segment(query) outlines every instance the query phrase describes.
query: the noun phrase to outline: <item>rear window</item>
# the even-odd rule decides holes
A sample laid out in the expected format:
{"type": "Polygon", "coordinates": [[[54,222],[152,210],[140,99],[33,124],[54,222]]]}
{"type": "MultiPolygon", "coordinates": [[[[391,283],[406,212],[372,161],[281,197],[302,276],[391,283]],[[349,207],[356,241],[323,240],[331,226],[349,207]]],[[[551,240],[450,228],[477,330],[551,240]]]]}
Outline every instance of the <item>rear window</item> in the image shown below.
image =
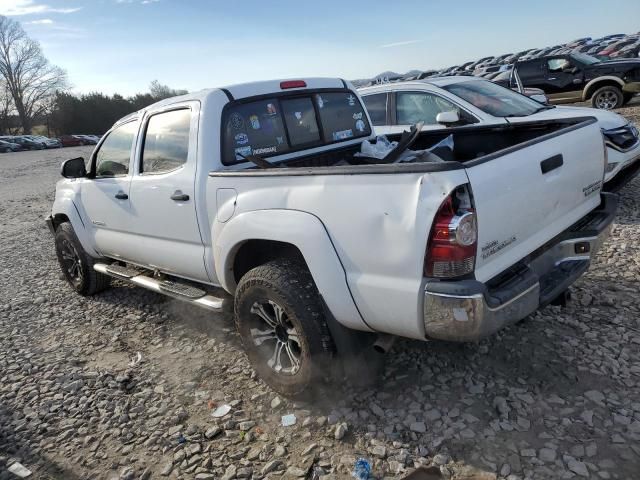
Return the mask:
{"type": "Polygon", "coordinates": [[[272,156],[361,137],[368,137],[372,133],[364,109],[357,96],[350,91],[330,91],[279,96],[261,100],[235,103],[226,108],[223,121],[223,164],[227,165],[245,162],[244,158],[250,155],[256,155],[264,158],[272,156]]]}

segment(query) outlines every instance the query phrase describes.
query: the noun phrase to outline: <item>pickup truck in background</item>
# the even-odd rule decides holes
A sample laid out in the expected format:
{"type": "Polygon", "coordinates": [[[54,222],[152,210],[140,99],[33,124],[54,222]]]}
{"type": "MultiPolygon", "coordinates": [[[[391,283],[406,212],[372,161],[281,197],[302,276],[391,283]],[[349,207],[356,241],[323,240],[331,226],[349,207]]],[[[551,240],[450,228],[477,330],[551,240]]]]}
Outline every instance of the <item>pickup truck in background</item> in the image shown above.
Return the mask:
{"type": "Polygon", "coordinates": [[[619,108],[632,99],[635,94],[640,93],[640,59],[625,59],[601,61],[587,54],[574,52],[569,54],[548,56],[516,62],[514,66],[524,86],[542,89],[552,103],[570,103],[590,100],[594,108],[609,110],[615,108],[619,108]]]}
{"type": "MultiPolygon", "coordinates": [[[[612,111],[575,106],[550,106],[524,96],[506,87],[484,79],[466,76],[447,77],[389,83],[362,88],[358,90],[370,115],[376,134],[385,135],[401,133],[417,122],[423,122],[423,130],[439,130],[472,125],[503,125],[541,120],[591,116],[597,119],[607,146],[607,161],[604,191],[617,191],[633,179],[640,170],[640,136],[637,127],[621,115],[612,111]]],[[[513,77],[517,84],[521,86],[517,71],[513,71],[513,77]]]]}
{"type": "Polygon", "coordinates": [[[558,299],[585,270],[612,227],[617,197],[601,192],[607,150],[594,118],[552,119],[500,126],[473,126],[451,132],[421,131],[420,125],[394,138],[399,143],[383,157],[362,157],[363,142],[375,142],[368,114],[351,84],[339,79],[312,79],[265,81],[212,89],[164,100],[118,121],[100,141],[86,165],[82,157],[64,162],[48,224],[54,235],[58,261],[69,284],[79,294],[92,295],[108,287],[111,277],[215,311],[222,310],[225,299],[233,297],[236,326],[251,364],[266,383],[283,395],[296,396],[309,392],[342,359],[374,350],[388,350],[394,335],[423,340],[476,341],[558,299]],[[449,134],[455,138],[447,161],[426,150],[449,134]]]}

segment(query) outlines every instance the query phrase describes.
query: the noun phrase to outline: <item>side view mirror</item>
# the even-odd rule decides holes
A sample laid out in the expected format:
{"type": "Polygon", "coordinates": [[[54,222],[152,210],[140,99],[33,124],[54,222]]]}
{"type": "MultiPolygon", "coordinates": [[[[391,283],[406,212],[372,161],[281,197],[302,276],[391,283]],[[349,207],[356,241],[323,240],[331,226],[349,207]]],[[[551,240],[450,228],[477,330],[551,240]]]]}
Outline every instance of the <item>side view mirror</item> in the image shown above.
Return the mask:
{"type": "Polygon", "coordinates": [[[447,126],[458,123],[460,119],[458,112],[454,111],[447,111],[445,112],[441,112],[437,114],[436,118],[436,122],[442,125],[447,126]]]}
{"type": "Polygon", "coordinates": [[[546,95],[540,94],[534,94],[530,96],[530,98],[544,105],[547,105],[548,103],[548,99],[546,95]]]}
{"type": "Polygon", "coordinates": [[[64,161],[61,166],[61,174],[63,177],[72,179],[79,178],[83,178],[87,176],[84,157],[79,157],[64,161]]]}

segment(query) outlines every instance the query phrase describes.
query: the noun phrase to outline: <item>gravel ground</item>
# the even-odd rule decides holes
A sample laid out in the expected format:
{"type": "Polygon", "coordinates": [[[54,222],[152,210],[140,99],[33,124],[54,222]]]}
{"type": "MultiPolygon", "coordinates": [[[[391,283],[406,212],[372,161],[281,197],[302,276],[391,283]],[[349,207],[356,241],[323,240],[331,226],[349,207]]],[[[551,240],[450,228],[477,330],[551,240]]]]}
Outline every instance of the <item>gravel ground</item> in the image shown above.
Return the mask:
{"type": "MultiPolygon", "coordinates": [[[[52,239],[42,220],[49,210],[61,160],[91,153],[88,147],[49,151],[0,155],[0,272],[5,279],[0,285],[0,480],[12,478],[5,468],[18,461],[34,472],[32,478],[78,479],[89,478],[125,479],[148,478],[220,479],[247,478],[348,478],[357,457],[370,459],[374,478],[398,478],[418,465],[438,465],[443,478],[467,479],[638,478],[640,469],[640,303],[638,299],[640,260],[640,178],[625,188],[614,232],[587,275],[572,288],[573,300],[566,308],[550,307],[480,343],[464,345],[435,342],[398,341],[391,352],[378,386],[361,391],[346,385],[312,403],[294,403],[279,397],[255,377],[241,349],[229,315],[211,315],[149,292],[116,283],[112,289],[87,300],[71,292],[62,279],[55,259],[52,239]],[[212,418],[212,412],[225,403],[232,411],[223,418],[212,418]],[[296,425],[281,427],[281,415],[295,413],[296,425]]],[[[623,113],[639,121],[640,107],[624,108],[623,113]]]]}

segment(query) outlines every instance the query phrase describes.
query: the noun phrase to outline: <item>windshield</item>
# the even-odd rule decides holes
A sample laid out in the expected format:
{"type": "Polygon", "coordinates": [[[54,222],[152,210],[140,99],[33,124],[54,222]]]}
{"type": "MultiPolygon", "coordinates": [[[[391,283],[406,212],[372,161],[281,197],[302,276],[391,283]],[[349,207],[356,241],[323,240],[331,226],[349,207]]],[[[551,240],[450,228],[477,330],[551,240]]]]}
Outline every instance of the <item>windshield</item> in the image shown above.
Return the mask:
{"type": "Polygon", "coordinates": [[[535,101],[514,91],[491,82],[482,80],[473,80],[443,86],[444,89],[470,103],[484,112],[493,116],[502,117],[528,116],[546,108],[546,107],[535,101]]]}
{"type": "Polygon", "coordinates": [[[571,56],[573,58],[584,64],[589,65],[593,64],[601,62],[600,61],[600,60],[590,55],[583,53],[572,53],[571,56]]]}

